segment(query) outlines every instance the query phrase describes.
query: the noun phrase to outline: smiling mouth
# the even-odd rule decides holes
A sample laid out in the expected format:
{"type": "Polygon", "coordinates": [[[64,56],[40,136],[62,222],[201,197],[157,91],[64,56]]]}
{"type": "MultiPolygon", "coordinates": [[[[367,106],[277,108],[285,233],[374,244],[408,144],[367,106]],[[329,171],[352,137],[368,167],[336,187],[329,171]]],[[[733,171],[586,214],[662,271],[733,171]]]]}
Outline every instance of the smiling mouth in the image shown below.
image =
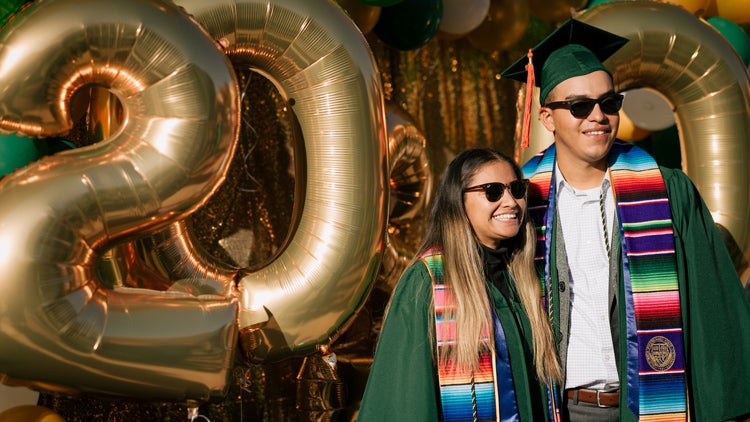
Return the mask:
{"type": "Polygon", "coordinates": [[[510,213],[512,214],[505,214],[493,215],[492,218],[496,220],[500,220],[504,221],[517,219],[519,214],[515,213],[510,213]]]}

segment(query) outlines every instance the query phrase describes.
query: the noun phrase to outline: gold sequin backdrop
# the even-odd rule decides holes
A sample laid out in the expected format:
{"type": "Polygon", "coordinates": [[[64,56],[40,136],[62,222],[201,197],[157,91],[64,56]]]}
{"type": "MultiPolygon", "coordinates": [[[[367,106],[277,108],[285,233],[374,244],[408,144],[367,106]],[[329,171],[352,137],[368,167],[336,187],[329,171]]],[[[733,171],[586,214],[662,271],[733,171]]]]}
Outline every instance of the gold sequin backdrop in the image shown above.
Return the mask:
{"type": "MultiPolygon", "coordinates": [[[[390,47],[370,33],[367,37],[381,75],[386,101],[407,113],[424,136],[432,174],[437,178],[453,154],[469,147],[488,146],[513,155],[518,85],[500,77],[500,72],[515,58],[551,30],[550,23],[533,19],[523,39],[509,51],[490,53],[475,47],[465,38],[449,40],[436,37],[418,50],[402,51],[390,47]]],[[[299,157],[300,145],[295,144],[296,123],[274,85],[257,73],[236,69],[242,90],[242,121],[240,141],[226,181],[205,206],[190,217],[188,222],[205,251],[218,261],[252,269],[261,267],[272,260],[286,239],[293,215],[295,175],[303,158],[299,157]]],[[[229,394],[221,401],[201,405],[197,413],[212,421],[301,420],[350,420],[354,418],[362,395],[376,335],[388,295],[386,291],[375,289],[367,303],[347,329],[331,347],[338,360],[335,372],[323,359],[324,355],[259,364],[249,363],[238,357],[229,394]]],[[[52,409],[69,421],[100,420],[186,420],[190,410],[182,403],[149,402],[44,392],[40,396],[39,405],[52,409]]],[[[107,94],[94,89],[79,96],[74,112],[77,123],[67,139],[80,146],[100,141],[108,129],[105,115],[116,121],[116,106],[108,103],[107,94]]],[[[417,217],[394,234],[407,253],[415,248],[421,235],[423,218],[417,217]]],[[[148,252],[150,242],[144,239],[139,248],[148,252]]],[[[150,270],[146,268],[130,268],[133,272],[150,270]]]]}

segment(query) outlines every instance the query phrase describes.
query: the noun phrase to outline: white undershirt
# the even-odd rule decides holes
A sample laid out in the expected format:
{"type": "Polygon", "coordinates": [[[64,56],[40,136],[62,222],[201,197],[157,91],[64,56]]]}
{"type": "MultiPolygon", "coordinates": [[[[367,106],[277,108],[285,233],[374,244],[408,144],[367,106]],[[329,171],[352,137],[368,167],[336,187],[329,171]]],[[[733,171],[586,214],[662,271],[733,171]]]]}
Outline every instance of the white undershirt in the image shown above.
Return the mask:
{"type": "Polygon", "coordinates": [[[600,194],[604,192],[608,235],[611,242],[614,214],[614,201],[608,174],[604,178],[600,187],[583,190],[576,190],[566,182],[556,165],[557,195],[557,204],[571,276],[571,303],[570,328],[566,367],[566,388],[585,388],[600,389],[609,383],[616,383],[618,378],[609,320],[609,263],[605,247],[603,227],[600,205],[600,194]]]}

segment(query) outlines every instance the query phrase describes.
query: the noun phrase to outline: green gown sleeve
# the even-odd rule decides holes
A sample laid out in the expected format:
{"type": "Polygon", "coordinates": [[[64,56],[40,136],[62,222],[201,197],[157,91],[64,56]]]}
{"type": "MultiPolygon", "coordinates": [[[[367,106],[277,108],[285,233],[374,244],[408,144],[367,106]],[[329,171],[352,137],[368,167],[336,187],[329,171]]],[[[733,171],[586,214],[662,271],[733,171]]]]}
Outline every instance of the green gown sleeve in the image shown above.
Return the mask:
{"type": "Polygon", "coordinates": [[[705,204],[690,179],[681,170],[662,169],[669,196],[673,220],[684,329],[689,360],[690,393],[694,404],[696,421],[722,421],[750,413],[750,366],[746,362],[750,352],[750,305],[742,290],[742,286],[724,242],[705,204]]]}
{"type": "Polygon", "coordinates": [[[428,421],[433,422],[438,420],[437,385],[434,373],[432,343],[428,330],[432,323],[430,310],[432,300],[431,281],[426,266],[418,261],[407,269],[395,288],[387,314],[384,321],[359,412],[358,421],[362,422],[379,421],[428,421]]]}

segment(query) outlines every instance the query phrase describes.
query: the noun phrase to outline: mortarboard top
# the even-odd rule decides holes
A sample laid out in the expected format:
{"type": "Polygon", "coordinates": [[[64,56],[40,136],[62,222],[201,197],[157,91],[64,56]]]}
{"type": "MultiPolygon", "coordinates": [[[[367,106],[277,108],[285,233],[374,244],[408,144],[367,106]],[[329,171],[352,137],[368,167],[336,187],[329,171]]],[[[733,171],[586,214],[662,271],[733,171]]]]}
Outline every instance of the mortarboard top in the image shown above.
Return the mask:
{"type": "MultiPolygon", "coordinates": [[[[571,18],[566,21],[531,50],[535,85],[540,87],[540,102],[542,102],[550,91],[561,82],[572,77],[585,75],[597,70],[609,72],[601,63],[617,51],[628,39],[571,18]]],[[[503,71],[501,75],[521,82],[528,82],[528,76],[526,66],[529,62],[529,57],[525,55],[503,71]]]]}

